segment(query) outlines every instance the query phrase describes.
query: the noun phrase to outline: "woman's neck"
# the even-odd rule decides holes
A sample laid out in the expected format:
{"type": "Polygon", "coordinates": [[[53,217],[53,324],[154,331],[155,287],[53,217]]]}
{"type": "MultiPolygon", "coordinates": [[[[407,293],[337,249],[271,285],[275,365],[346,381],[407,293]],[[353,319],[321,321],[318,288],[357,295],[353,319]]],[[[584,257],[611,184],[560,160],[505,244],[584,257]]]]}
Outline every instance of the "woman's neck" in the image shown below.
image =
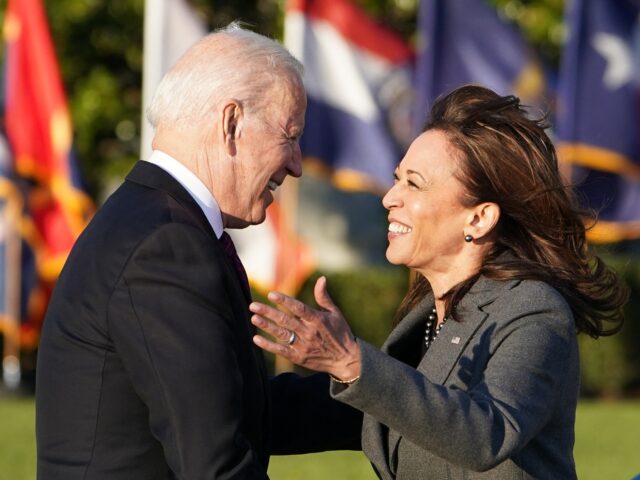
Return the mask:
{"type": "Polygon", "coordinates": [[[453,263],[441,271],[431,270],[432,271],[421,272],[428,281],[435,298],[435,304],[439,324],[444,319],[447,302],[446,297],[449,292],[457,285],[474,276],[480,271],[481,265],[481,260],[472,261],[468,260],[461,263],[453,263]]]}

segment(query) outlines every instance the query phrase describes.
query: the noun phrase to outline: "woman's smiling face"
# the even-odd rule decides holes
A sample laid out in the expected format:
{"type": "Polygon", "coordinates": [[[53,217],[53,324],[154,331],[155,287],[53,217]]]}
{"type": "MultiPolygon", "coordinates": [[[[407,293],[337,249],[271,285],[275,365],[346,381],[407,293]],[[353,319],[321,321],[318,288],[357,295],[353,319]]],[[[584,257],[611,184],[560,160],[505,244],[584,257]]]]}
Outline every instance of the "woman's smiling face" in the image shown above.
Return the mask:
{"type": "Polygon", "coordinates": [[[389,211],[389,222],[387,258],[392,264],[402,264],[424,273],[431,272],[444,272],[457,262],[452,261],[464,250],[464,225],[473,215],[472,208],[465,207],[461,202],[464,194],[464,188],[454,174],[459,165],[454,147],[450,144],[444,132],[437,130],[430,130],[420,135],[411,145],[407,153],[396,169],[394,186],[388,191],[383,200],[383,204],[389,211]]]}

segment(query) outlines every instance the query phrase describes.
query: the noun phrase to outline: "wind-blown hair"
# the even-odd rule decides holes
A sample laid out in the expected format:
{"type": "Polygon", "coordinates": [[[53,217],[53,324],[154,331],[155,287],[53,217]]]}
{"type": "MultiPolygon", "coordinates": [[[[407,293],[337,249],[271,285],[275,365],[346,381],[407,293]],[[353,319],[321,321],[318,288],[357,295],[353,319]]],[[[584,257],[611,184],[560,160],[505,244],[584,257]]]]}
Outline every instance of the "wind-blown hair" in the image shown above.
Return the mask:
{"type": "MultiPolygon", "coordinates": [[[[467,208],[483,202],[493,202],[499,205],[501,213],[495,232],[495,244],[485,258],[477,275],[458,284],[446,294],[447,313],[455,315],[455,306],[480,275],[495,279],[531,279],[543,281],[557,289],[565,298],[573,311],[577,331],[586,333],[593,337],[612,334],[620,330],[623,318],[622,309],[628,298],[628,289],[616,274],[599,258],[589,252],[585,236],[584,220],[593,216],[579,208],[574,191],[562,181],[553,144],[545,132],[546,119],[531,120],[515,96],[500,96],[488,89],[477,86],[464,86],[437,100],[432,107],[425,131],[438,130],[444,133],[459,158],[456,176],[466,191],[461,201],[467,208]]],[[[398,314],[399,318],[410,310],[430,289],[428,282],[419,275],[403,301],[398,314]]]]}
{"type": "Polygon", "coordinates": [[[266,96],[266,92],[277,79],[287,78],[302,81],[303,66],[279,43],[261,35],[242,28],[235,22],[204,37],[186,52],[162,79],[146,112],[148,120],[154,129],[163,124],[184,129],[202,122],[213,121],[213,115],[219,102],[229,99],[237,100],[248,113],[259,109],[266,96]]]}

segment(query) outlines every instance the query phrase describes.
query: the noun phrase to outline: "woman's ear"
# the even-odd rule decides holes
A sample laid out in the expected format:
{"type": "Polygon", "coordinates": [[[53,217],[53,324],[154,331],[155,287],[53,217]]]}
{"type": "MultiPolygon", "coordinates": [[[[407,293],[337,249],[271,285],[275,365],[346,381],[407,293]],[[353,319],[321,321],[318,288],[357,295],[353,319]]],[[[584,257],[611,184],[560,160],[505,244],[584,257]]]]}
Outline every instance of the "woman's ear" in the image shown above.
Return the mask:
{"type": "Polygon", "coordinates": [[[478,240],[490,234],[496,226],[500,218],[501,212],[499,205],[492,202],[485,202],[474,207],[470,220],[464,232],[465,235],[471,235],[473,239],[478,240]]]}
{"type": "Polygon", "coordinates": [[[237,151],[236,142],[242,131],[243,121],[244,119],[242,107],[237,101],[231,100],[222,108],[222,131],[225,148],[228,155],[235,156],[237,151]]]}

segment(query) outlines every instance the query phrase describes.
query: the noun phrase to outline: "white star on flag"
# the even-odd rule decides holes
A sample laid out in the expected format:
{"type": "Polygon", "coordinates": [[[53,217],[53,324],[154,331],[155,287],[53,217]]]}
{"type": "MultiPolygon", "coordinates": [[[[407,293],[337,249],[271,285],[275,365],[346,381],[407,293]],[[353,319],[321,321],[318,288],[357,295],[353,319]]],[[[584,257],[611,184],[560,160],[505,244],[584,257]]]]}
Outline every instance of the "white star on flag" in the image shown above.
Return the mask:
{"type": "Polygon", "coordinates": [[[606,87],[611,90],[615,90],[625,85],[633,78],[634,68],[633,56],[629,45],[620,37],[609,33],[599,32],[592,37],[592,44],[594,49],[604,58],[607,63],[603,77],[603,82],[606,87]]]}

